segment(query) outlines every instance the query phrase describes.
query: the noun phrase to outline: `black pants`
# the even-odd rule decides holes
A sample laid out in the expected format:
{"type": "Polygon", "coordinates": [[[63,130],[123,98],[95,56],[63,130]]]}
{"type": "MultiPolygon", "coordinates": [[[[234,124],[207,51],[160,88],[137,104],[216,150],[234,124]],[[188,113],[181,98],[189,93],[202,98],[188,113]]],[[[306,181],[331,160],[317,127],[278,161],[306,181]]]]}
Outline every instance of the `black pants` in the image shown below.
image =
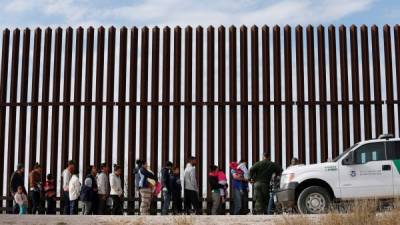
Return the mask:
{"type": "Polygon", "coordinates": [[[181,214],[182,212],[182,200],[181,195],[172,195],[172,211],[174,215],[181,214]]]}
{"type": "Polygon", "coordinates": [[[40,196],[40,192],[38,191],[31,191],[30,190],[29,195],[31,199],[32,204],[32,208],[31,213],[33,214],[40,213],[41,211],[40,206],[41,208],[40,196]]]}
{"type": "Polygon", "coordinates": [[[56,214],[56,202],[54,198],[46,198],[47,205],[46,214],[48,214],[53,215],[51,214],[56,214]]]}
{"type": "Polygon", "coordinates": [[[92,206],[91,211],[93,215],[98,215],[98,204],[99,202],[97,193],[96,193],[92,202],[92,206]]]}
{"type": "Polygon", "coordinates": [[[63,191],[64,203],[64,211],[63,209],[64,215],[70,215],[70,205],[69,192],[67,192],[63,191]]]}
{"type": "Polygon", "coordinates": [[[199,197],[198,192],[191,190],[186,189],[184,190],[185,204],[185,210],[187,214],[190,214],[190,211],[192,207],[193,207],[197,215],[201,215],[202,214],[201,209],[201,203],[199,197]]]}
{"type": "MultiPolygon", "coordinates": [[[[98,195],[98,202],[97,211],[97,215],[105,215],[109,214],[108,211],[107,205],[106,202],[107,204],[107,199],[105,195],[98,195]]],[[[91,207],[95,207],[97,206],[93,206],[91,207]]]]}
{"type": "Polygon", "coordinates": [[[113,199],[112,215],[123,215],[122,202],[122,198],[120,196],[116,195],[111,195],[112,201],[113,199]]]}

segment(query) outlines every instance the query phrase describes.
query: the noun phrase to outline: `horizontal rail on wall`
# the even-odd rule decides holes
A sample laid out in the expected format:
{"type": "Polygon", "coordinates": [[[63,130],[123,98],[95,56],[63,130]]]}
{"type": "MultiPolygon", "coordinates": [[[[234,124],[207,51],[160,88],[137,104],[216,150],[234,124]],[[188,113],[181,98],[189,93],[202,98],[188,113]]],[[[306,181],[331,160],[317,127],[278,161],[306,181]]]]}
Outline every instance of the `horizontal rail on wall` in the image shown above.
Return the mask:
{"type": "Polygon", "coordinates": [[[283,101],[275,102],[277,101],[263,102],[265,101],[253,102],[189,102],[126,102],[35,102],[28,102],[20,103],[22,102],[12,103],[4,103],[0,104],[0,107],[8,107],[31,106],[236,106],[245,106],[243,105],[252,106],[257,106],[280,105],[295,105],[299,106],[306,105],[339,105],[368,104],[372,105],[377,104],[399,104],[400,102],[399,100],[387,101],[388,100],[382,101],[361,101],[323,101],[311,101],[299,102],[293,101],[289,102],[283,101]]]}

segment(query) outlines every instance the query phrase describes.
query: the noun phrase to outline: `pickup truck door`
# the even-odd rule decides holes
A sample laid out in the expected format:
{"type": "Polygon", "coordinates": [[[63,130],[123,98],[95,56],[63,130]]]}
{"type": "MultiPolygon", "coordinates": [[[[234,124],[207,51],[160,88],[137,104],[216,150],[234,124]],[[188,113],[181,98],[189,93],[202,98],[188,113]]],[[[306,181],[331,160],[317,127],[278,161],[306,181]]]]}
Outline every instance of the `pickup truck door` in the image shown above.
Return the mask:
{"type": "Polygon", "coordinates": [[[386,147],[387,157],[392,163],[393,167],[393,178],[394,192],[394,196],[396,197],[400,197],[400,141],[389,141],[386,143],[386,147]]]}
{"type": "Polygon", "coordinates": [[[377,198],[393,197],[393,166],[392,161],[386,159],[385,145],[384,142],[377,142],[373,143],[367,143],[358,147],[358,148],[354,150],[354,165],[344,165],[340,163],[339,169],[340,177],[339,175],[341,194],[341,198],[345,199],[378,197],[377,198]]]}

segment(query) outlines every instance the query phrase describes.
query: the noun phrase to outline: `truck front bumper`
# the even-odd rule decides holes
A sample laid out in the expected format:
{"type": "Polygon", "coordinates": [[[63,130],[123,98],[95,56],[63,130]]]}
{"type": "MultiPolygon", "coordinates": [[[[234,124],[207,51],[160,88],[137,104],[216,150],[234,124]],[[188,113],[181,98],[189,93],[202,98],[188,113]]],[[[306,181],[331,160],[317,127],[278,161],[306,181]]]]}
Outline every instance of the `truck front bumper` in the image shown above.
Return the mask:
{"type": "Polygon", "coordinates": [[[296,182],[290,182],[282,189],[277,190],[275,194],[276,194],[277,202],[286,208],[295,206],[296,202],[296,196],[295,191],[297,187],[299,184],[296,182]]]}

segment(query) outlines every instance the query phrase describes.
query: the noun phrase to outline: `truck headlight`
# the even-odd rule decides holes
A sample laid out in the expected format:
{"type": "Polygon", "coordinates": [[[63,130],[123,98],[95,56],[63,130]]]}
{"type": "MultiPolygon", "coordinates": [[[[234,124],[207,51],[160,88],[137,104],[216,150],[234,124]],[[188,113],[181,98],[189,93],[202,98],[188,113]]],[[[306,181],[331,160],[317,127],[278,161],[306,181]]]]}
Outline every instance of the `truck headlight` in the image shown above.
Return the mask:
{"type": "Polygon", "coordinates": [[[285,186],[289,183],[294,180],[295,174],[293,173],[286,173],[288,174],[283,174],[281,177],[281,183],[280,185],[281,189],[285,188],[285,186]]]}

